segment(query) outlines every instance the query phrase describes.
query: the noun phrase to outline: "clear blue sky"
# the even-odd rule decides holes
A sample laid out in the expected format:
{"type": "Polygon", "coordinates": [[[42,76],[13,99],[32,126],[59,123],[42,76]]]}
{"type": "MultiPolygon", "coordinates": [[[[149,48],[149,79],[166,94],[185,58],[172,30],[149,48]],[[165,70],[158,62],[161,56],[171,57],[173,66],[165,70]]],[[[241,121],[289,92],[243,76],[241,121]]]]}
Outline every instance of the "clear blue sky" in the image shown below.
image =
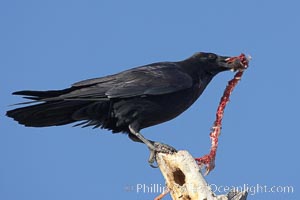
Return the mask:
{"type": "MultiPolygon", "coordinates": [[[[25,128],[4,115],[10,104],[21,102],[22,98],[11,96],[12,91],[27,89],[43,90],[52,89],[62,89],[77,81],[111,74],[133,67],[159,61],[175,61],[183,59],[198,51],[214,52],[223,55],[238,55],[242,52],[252,55],[253,59],[241,82],[235,90],[226,110],[216,163],[216,168],[207,178],[208,182],[220,186],[242,186],[246,184],[253,187],[257,184],[269,186],[293,186],[294,193],[271,193],[259,192],[254,195],[249,195],[249,199],[299,199],[299,159],[295,152],[299,153],[299,105],[300,99],[299,88],[300,84],[299,45],[300,26],[299,1],[239,1],[177,1],[171,0],[133,1],[95,0],[77,1],[54,0],[48,1],[29,1],[12,0],[0,2],[0,64],[1,68],[0,147],[0,199],[11,200],[26,199],[30,200],[133,199],[152,199],[157,193],[137,193],[135,187],[139,184],[163,184],[164,180],[158,169],[149,168],[147,161],[149,154],[148,149],[141,144],[134,143],[124,135],[118,134],[114,135],[106,130],[73,128],[69,125],[61,127],[42,128],[25,128]],[[134,187],[132,191],[125,191],[126,186],[134,187]]],[[[216,108],[227,81],[232,78],[233,73],[227,72],[218,75],[211,83],[202,96],[191,108],[179,117],[167,123],[143,130],[146,137],[167,143],[179,149],[189,150],[194,156],[201,156],[209,151],[210,142],[208,134],[214,119],[216,108]]]]}

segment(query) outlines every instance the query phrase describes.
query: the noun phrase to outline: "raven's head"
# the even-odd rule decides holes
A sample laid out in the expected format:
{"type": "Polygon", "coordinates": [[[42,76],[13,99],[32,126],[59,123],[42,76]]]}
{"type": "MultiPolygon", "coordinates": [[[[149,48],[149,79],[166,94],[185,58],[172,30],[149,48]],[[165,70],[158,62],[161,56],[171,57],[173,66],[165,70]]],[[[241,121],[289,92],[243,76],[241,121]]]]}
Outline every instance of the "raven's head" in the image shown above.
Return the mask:
{"type": "Polygon", "coordinates": [[[239,70],[243,70],[247,68],[250,57],[247,57],[243,54],[234,57],[222,56],[212,53],[207,53],[201,52],[193,55],[190,59],[192,59],[196,62],[200,64],[201,68],[205,70],[205,71],[214,75],[220,72],[228,70],[235,71],[239,70]]]}

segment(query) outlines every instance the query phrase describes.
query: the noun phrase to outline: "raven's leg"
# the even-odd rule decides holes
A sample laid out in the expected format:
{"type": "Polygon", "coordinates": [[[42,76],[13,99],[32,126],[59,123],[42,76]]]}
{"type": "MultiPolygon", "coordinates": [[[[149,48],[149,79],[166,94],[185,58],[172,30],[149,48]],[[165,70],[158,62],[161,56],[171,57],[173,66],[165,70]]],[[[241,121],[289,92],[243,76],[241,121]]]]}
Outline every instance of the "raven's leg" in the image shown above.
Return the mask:
{"type": "Polygon", "coordinates": [[[140,142],[146,144],[150,151],[150,156],[148,161],[150,165],[150,166],[155,167],[153,164],[156,159],[156,153],[160,153],[158,152],[164,153],[168,153],[170,154],[178,151],[174,148],[168,145],[161,143],[153,141],[147,139],[140,133],[136,130],[130,125],[129,124],[129,129],[131,133],[130,132],[129,136],[133,141],[140,142]]]}

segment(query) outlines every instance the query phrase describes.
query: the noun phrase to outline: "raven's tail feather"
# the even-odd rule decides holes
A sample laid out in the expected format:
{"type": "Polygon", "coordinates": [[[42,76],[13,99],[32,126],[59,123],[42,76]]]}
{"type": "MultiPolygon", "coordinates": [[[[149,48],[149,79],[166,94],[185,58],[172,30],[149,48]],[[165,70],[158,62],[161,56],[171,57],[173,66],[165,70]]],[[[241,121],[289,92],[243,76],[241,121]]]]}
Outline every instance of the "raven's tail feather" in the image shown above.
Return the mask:
{"type": "Polygon", "coordinates": [[[41,100],[46,98],[50,98],[57,97],[64,94],[71,92],[75,89],[73,88],[66,88],[68,89],[60,90],[56,90],[40,91],[36,91],[26,90],[14,92],[13,95],[20,95],[27,96],[23,98],[34,100],[41,100]]]}
{"type": "Polygon", "coordinates": [[[62,96],[75,90],[72,88],[62,90],[42,91],[22,91],[14,92],[15,95],[24,95],[24,98],[30,99],[34,101],[17,104],[19,105],[34,103],[36,105],[31,105],[7,111],[6,115],[14,119],[20,124],[30,127],[38,127],[59,126],[75,122],[79,122],[75,126],[80,126],[84,127],[91,126],[105,128],[111,130],[114,132],[122,132],[127,128],[115,126],[118,120],[111,115],[111,103],[108,98],[93,98],[95,99],[87,98],[81,98],[64,99],[62,96]]]}
{"type": "Polygon", "coordinates": [[[33,91],[27,90],[15,92],[12,94],[17,95],[21,95],[25,96],[24,98],[30,99],[34,101],[17,104],[18,105],[34,103],[36,104],[11,110],[6,113],[7,116],[12,118],[21,124],[30,127],[37,127],[58,126],[80,121],[85,120],[89,122],[90,120],[97,121],[98,125],[99,126],[103,125],[103,122],[106,121],[109,108],[109,104],[106,99],[106,101],[100,101],[102,100],[95,101],[87,99],[85,100],[70,100],[62,98],[61,95],[67,94],[75,90],[74,88],[69,88],[62,90],[38,91],[33,91]]]}
{"type": "Polygon", "coordinates": [[[71,117],[76,111],[86,106],[92,102],[80,101],[57,101],[55,102],[46,102],[38,104],[11,110],[6,113],[7,116],[12,118],[22,124],[29,127],[39,127],[56,126],[68,124],[77,121],[71,117]]]}

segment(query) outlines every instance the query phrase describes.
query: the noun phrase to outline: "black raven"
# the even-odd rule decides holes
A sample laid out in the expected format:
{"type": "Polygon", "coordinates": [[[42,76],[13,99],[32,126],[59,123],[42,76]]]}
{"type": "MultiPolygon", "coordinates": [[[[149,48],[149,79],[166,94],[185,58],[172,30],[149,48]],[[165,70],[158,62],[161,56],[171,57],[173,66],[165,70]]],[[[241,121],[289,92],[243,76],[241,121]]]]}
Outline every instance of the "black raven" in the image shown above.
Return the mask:
{"type": "Polygon", "coordinates": [[[174,152],[176,150],[168,145],[146,139],[140,132],[141,129],[159,124],[165,122],[174,118],[183,112],[192,105],[201,94],[213,77],[220,72],[228,70],[238,70],[243,68],[243,64],[239,61],[232,59],[234,57],[220,56],[213,53],[206,53],[200,52],[182,61],[174,62],[160,62],[138,67],[115,74],[99,78],[90,79],[75,83],[71,87],[61,90],[37,91],[26,90],[14,92],[13,95],[23,95],[32,101],[20,104],[35,103],[34,105],[18,108],[7,112],[7,116],[12,118],[22,124],[29,127],[39,127],[58,126],[76,122],[80,122],[74,125],[84,127],[91,126],[108,129],[115,133],[122,132],[127,133],[132,140],[145,143],[151,152],[149,160],[151,165],[154,161],[156,152],[174,152]]]}

